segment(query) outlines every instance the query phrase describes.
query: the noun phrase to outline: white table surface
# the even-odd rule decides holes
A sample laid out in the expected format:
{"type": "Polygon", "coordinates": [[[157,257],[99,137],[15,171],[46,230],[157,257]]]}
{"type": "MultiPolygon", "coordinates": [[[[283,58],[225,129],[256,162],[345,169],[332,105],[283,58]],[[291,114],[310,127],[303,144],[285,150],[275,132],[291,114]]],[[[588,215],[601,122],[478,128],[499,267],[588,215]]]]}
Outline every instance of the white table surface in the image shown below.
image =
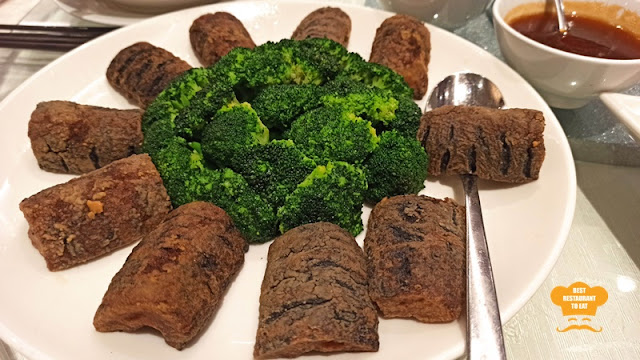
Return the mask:
{"type": "MultiPolygon", "coordinates": [[[[508,358],[513,359],[558,359],[583,360],[587,359],[626,360],[640,359],[640,239],[640,169],[583,162],[576,162],[578,187],[575,217],[564,249],[556,265],[544,283],[532,298],[506,325],[504,329],[508,358]],[[556,327],[566,324],[559,307],[551,303],[550,292],[556,286],[567,286],[579,280],[593,286],[603,286],[608,292],[609,298],[606,304],[600,307],[594,320],[604,330],[599,333],[584,331],[557,332],[556,327]]],[[[90,25],[59,10],[52,0],[0,0],[0,24],[90,25]]],[[[58,57],[60,53],[40,51],[0,49],[0,99],[45,65],[58,57]]],[[[0,360],[26,360],[25,358],[0,341],[0,360]]],[[[365,4],[365,0],[333,0],[337,2],[365,4]]],[[[370,5],[372,0],[366,0],[366,4],[370,5]]],[[[3,291],[0,296],[7,296],[3,291]]]]}

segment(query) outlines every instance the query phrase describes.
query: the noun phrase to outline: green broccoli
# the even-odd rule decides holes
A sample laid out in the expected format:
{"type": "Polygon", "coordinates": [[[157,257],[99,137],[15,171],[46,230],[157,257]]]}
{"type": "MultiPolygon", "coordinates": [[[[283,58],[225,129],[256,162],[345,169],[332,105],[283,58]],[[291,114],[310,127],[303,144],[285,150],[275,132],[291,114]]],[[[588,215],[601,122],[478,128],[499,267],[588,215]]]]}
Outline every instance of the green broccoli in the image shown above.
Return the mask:
{"type": "Polygon", "coordinates": [[[282,131],[288,129],[293,121],[303,113],[315,108],[319,106],[323,88],[315,85],[307,84],[300,85],[294,84],[288,84],[286,85],[276,85],[268,87],[259,92],[257,96],[252,102],[252,106],[263,123],[272,131],[275,129],[282,131]]]}
{"type": "Polygon", "coordinates": [[[286,198],[306,176],[312,172],[316,166],[315,162],[303,155],[301,151],[296,148],[292,140],[275,140],[263,146],[255,146],[248,155],[234,165],[237,171],[242,174],[250,185],[275,208],[282,206],[286,198]]]}
{"type": "Polygon", "coordinates": [[[404,96],[413,97],[413,91],[408,85],[402,76],[398,74],[389,68],[379,64],[362,61],[356,61],[357,57],[353,56],[353,60],[347,62],[346,66],[342,74],[356,81],[361,82],[373,87],[389,91],[395,96],[404,96]]]}
{"type": "Polygon", "coordinates": [[[324,38],[309,38],[304,40],[298,41],[288,40],[282,44],[292,49],[292,58],[294,66],[304,76],[297,76],[295,83],[302,83],[321,84],[333,78],[344,69],[344,65],[343,60],[349,56],[349,52],[340,44],[332,40],[324,38]]]}
{"type": "Polygon", "coordinates": [[[202,89],[207,87],[211,84],[213,73],[210,69],[200,68],[194,68],[187,71],[171,82],[166,89],[162,91],[148,107],[145,112],[142,122],[142,127],[144,131],[150,124],[162,119],[167,119],[172,122],[181,110],[189,105],[191,99],[202,89]]]}
{"type": "Polygon", "coordinates": [[[142,152],[147,153],[152,157],[173,142],[178,142],[187,143],[183,139],[175,136],[172,121],[167,118],[156,121],[148,125],[144,132],[142,148],[142,152]]]}
{"type": "Polygon", "coordinates": [[[371,88],[364,84],[345,77],[340,77],[325,85],[325,94],[320,101],[327,106],[336,107],[354,115],[370,121],[375,128],[382,126],[388,126],[391,122],[395,121],[398,102],[390,92],[376,88],[371,88]]]}
{"type": "Polygon", "coordinates": [[[419,126],[422,113],[419,107],[410,97],[399,95],[394,95],[389,91],[370,87],[365,84],[344,76],[339,76],[323,86],[325,94],[322,99],[322,103],[329,106],[337,106],[350,111],[356,115],[372,122],[373,127],[379,132],[390,130],[396,130],[405,136],[415,137],[419,126]]]}
{"type": "Polygon", "coordinates": [[[247,151],[253,146],[261,144],[266,144],[269,140],[269,130],[262,123],[255,112],[248,103],[242,103],[224,107],[218,111],[211,121],[205,128],[202,135],[202,147],[205,158],[221,167],[229,167],[234,163],[234,159],[242,158],[247,151]]]}
{"type": "Polygon", "coordinates": [[[348,55],[347,50],[339,44],[327,39],[310,39],[299,41],[284,39],[278,42],[268,42],[257,47],[252,50],[235,48],[211,68],[216,73],[215,78],[230,83],[234,88],[239,99],[251,100],[253,92],[272,85],[289,84],[312,84],[319,85],[332,78],[343,69],[342,58],[348,55]],[[238,93],[249,94],[245,97],[238,93]]]}
{"type": "Polygon", "coordinates": [[[320,164],[330,161],[343,161],[359,165],[376,147],[379,140],[370,122],[336,108],[322,107],[306,113],[293,122],[291,128],[285,135],[293,141],[307,155],[320,164]]]}
{"type": "Polygon", "coordinates": [[[225,210],[233,220],[237,227],[245,237],[249,243],[262,243],[270,240],[276,235],[277,229],[277,221],[273,207],[263,198],[256,193],[242,176],[234,172],[230,169],[215,170],[218,177],[212,184],[212,189],[210,195],[211,202],[225,210]]]}
{"type": "Polygon", "coordinates": [[[379,130],[395,130],[403,136],[404,136],[416,139],[418,128],[419,128],[422,114],[420,107],[415,103],[411,97],[405,96],[399,96],[395,98],[398,100],[398,106],[395,112],[395,119],[387,125],[381,127],[379,130]]]}
{"type": "Polygon", "coordinates": [[[381,133],[379,146],[364,163],[364,169],[369,187],[365,192],[365,199],[369,202],[376,203],[385,197],[418,192],[423,189],[429,163],[429,158],[419,141],[411,137],[404,137],[394,130],[381,133]]]}
{"type": "Polygon", "coordinates": [[[281,233],[293,228],[304,224],[325,221],[331,222],[342,227],[355,236],[363,230],[363,225],[361,220],[363,197],[367,187],[365,175],[359,168],[344,162],[330,162],[325,166],[318,166],[296,188],[286,199],[284,205],[278,210],[277,215],[280,222],[279,228],[281,233]]]}
{"type": "Polygon", "coordinates": [[[203,130],[207,123],[216,115],[217,111],[226,106],[231,106],[238,103],[234,93],[233,89],[229,83],[217,82],[195,94],[188,105],[181,110],[174,121],[176,134],[187,139],[199,141],[203,130]]]}
{"type": "Polygon", "coordinates": [[[255,192],[247,183],[243,177],[229,169],[214,170],[207,167],[203,160],[198,142],[187,145],[175,142],[170,144],[159,152],[153,159],[159,172],[174,207],[194,201],[205,201],[213,203],[226,211],[249,242],[262,242],[270,240],[275,234],[277,230],[277,224],[273,207],[255,192]]]}
{"type": "Polygon", "coordinates": [[[214,182],[218,181],[218,176],[216,171],[207,168],[203,161],[203,157],[199,150],[199,144],[193,142],[191,146],[177,142],[173,142],[159,152],[152,158],[163,181],[165,187],[174,207],[198,200],[210,201],[210,195],[212,188],[214,182]]]}

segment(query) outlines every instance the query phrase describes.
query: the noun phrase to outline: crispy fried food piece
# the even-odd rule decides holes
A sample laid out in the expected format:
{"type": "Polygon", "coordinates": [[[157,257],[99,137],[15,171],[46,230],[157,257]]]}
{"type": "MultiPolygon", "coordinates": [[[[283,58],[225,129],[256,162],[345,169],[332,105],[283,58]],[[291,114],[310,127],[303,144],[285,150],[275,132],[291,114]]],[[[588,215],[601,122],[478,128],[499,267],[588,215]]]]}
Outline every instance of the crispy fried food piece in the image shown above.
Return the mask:
{"type": "Polygon", "coordinates": [[[54,271],[66,269],[104,255],[138,240],[162,221],[170,209],[171,205],[159,174],[148,155],[142,154],[118,160],[102,168],[42,191],[22,201],[19,206],[29,225],[28,235],[32,243],[45,259],[49,270],[54,271]]]}
{"type": "Polygon", "coordinates": [[[503,110],[480,107],[457,106],[444,106],[424,114],[421,120],[418,136],[430,157],[429,173],[434,176],[464,174],[474,174],[483,179],[513,183],[522,183],[537,179],[545,157],[545,150],[543,134],[545,125],[544,115],[539,111],[527,109],[509,109],[503,110]]]}
{"type": "Polygon", "coordinates": [[[108,67],[106,75],[109,82],[112,86],[132,103],[142,108],[146,108],[165,87],[174,79],[185,71],[191,69],[190,65],[166,50],[145,42],[138,42],[120,51],[113,59],[108,67]]]}
{"type": "Polygon", "coordinates": [[[348,46],[351,30],[351,22],[350,18],[345,12],[338,8],[328,7],[323,7],[312,12],[305,17],[292,34],[292,40],[303,40],[307,38],[327,38],[337,42],[346,47],[348,46]]]}
{"type": "Polygon", "coordinates": [[[66,101],[50,101],[39,103],[31,115],[28,132],[33,152],[41,169],[52,172],[76,174],[83,174],[105,166],[113,161],[127,157],[140,151],[143,138],[141,127],[142,110],[121,110],[94,106],[82,105],[66,101]]]}
{"type": "Polygon", "coordinates": [[[353,237],[346,231],[331,223],[321,222],[300,226],[289,231],[275,240],[269,248],[267,267],[261,289],[259,324],[253,356],[259,359],[282,357],[294,357],[310,352],[377,351],[379,346],[377,330],[378,320],[376,312],[367,294],[367,278],[363,253],[353,237]]]}
{"type": "Polygon", "coordinates": [[[242,266],[248,245],[234,225],[231,219],[221,208],[207,202],[194,202],[182,206],[170,213],[165,221],[147,235],[134,249],[121,269],[114,277],[94,317],[94,326],[100,332],[123,331],[135,331],[146,326],[158,330],[170,346],[181,350],[199,334],[218,308],[229,285],[242,266]]]}
{"type": "Polygon", "coordinates": [[[450,199],[441,200],[419,195],[403,195],[383,199],[372,211],[364,244],[364,248],[367,260],[369,291],[371,298],[385,318],[413,318],[426,323],[437,323],[455,321],[460,315],[464,301],[465,277],[465,258],[466,228],[464,207],[457,204],[450,199]]]}
{"type": "Polygon", "coordinates": [[[196,54],[204,66],[210,66],[214,64],[233,49],[238,47],[252,49],[256,46],[250,35],[242,23],[232,14],[225,12],[218,12],[203,15],[195,20],[189,30],[191,44],[196,54]]]}
{"type": "Polygon", "coordinates": [[[395,15],[385,20],[377,30],[375,36],[369,61],[387,66],[403,76],[405,80],[414,91],[414,99],[421,99],[426,93],[428,89],[428,68],[431,47],[429,31],[422,22],[412,16],[404,15],[395,15]]]}

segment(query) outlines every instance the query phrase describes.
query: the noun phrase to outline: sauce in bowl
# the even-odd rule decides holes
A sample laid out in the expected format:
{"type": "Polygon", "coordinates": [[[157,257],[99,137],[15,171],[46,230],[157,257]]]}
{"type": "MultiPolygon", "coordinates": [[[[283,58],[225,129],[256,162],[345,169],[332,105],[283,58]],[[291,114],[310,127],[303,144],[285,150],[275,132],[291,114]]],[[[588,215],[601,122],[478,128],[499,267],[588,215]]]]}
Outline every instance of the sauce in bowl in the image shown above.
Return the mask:
{"type": "Polygon", "coordinates": [[[537,0],[532,2],[521,4],[510,10],[504,18],[508,25],[520,33],[539,43],[564,51],[591,57],[609,59],[640,59],[640,14],[630,8],[625,8],[619,5],[596,1],[577,1],[565,0],[565,13],[568,24],[568,32],[564,34],[558,30],[557,15],[552,1],[537,0]]]}
{"type": "Polygon", "coordinates": [[[591,18],[578,16],[567,16],[568,32],[563,34],[558,29],[558,22],[556,14],[551,12],[546,12],[515,18],[509,25],[522,34],[536,41],[560,50],[587,56],[611,59],[640,59],[640,39],[633,34],[620,27],[613,26],[606,22],[591,18]]]}

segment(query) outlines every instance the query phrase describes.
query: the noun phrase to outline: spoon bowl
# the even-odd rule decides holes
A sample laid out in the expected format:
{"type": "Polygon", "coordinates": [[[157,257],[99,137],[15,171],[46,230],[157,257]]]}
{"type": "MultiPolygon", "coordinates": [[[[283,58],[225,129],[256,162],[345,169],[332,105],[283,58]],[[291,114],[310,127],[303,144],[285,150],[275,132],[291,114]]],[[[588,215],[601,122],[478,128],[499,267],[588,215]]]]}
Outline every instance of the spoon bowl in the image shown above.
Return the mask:
{"type": "Polygon", "coordinates": [[[452,105],[481,106],[495,108],[502,108],[504,105],[504,99],[502,94],[496,85],[488,79],[478,74],[472,73],[459,73],[448,76],[436,85],[429,98],[427,105],[431,110],[446,105],[452,105]]]}

